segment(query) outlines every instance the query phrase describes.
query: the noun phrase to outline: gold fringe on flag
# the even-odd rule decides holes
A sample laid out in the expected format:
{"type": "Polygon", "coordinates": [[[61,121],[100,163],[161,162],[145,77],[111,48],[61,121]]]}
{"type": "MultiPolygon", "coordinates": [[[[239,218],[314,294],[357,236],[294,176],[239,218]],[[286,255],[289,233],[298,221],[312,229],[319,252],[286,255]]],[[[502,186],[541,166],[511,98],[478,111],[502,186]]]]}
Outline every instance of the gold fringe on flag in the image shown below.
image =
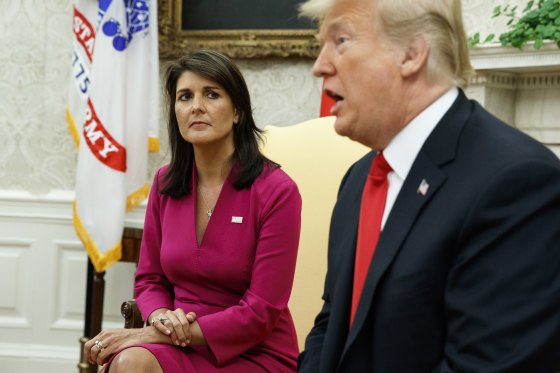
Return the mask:
{"type": "Polygon", "coordinates": [[[96,245],[83,225],[77,213],[75,200],[73,203],[73,222],[75,229],[91,260],[94,267],[97,272],[104,272],[109,267],[121,259],[122,253],[122,245],[121,241],[118,242],[105,253],[101,255],[96,245]]]}
{"type": "Polygon", "coordinates": [[[74,120],[71,114],[70,109],[68,106],[66,110],[66,114],[68,125],[69,131],[76,145],[76,148],[79,149],[79,145],[80,141],[79,134],[74,120]]]}

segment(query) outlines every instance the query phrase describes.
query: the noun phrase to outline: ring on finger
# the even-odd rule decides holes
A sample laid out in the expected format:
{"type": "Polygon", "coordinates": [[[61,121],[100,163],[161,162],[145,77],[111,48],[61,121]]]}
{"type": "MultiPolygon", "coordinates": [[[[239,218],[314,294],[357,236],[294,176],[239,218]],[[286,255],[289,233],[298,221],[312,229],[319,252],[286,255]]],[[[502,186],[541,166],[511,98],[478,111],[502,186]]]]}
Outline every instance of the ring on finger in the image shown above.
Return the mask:
{"type": "Polygon", "coordinates": [[[95,346],[100,350],[98,351],[102,351],[106,348],[104,347],[102,342],[98,340],[95,341],[95,346]]]}
{"type": "Polygon", "coordinates": [[[168,319],[164,317],[160,317],[159,320],[163,325],[168,319]]]}

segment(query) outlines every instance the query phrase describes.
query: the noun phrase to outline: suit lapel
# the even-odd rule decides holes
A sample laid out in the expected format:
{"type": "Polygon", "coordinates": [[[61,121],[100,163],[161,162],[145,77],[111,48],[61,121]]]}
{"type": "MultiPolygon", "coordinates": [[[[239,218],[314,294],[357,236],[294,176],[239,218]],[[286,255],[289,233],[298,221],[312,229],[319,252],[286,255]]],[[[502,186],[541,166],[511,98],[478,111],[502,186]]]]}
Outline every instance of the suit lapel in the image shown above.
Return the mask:
{"type": "Polygon", "coordinates": [[[337,301],[333,305],[334,309],[331,311],[339,315],[335,318],[342,322],[347,332],[349,324],[349,314],[346,301],[351,302],[353,283],[354,264],[360,213],[362,192],[365,184],[371,163],[376,153],[370,152],[356,165],[355,174],[342,193],[348,193],[348,195],[341,195],[339,200],[343,201],[340,205],[335,207],[339,209],[335,214],[340,217],[336,223],[340,225],[333,229],[343,229],[336,238],[332,239],[332,244],[337,246],[336,252],[338,257],[328,259],[335,262],[336,269],[334,272],[338,274],[335,293],[338,294],[337,301]],[[348,299],[341,301],[340,294],[346,295],[348,299]]]}
{"type": "Polygon", "coordinates": [[[401,189],[381,234],[366,279],[353,324],[349,333],[340,362],[342,362],[347,351],[358,335],[370,312],[376,289],[383,275],[392,262],[409,233],[422,209],[437,192],[445,181],[446,175],[441,169],[442,165],[453,160],[456,152],[456,143],[464,124],[470,113],[471,104],[460,90],[459,96],[448,112],[438,124],[420,151],[401,189]]]}
{"type": "Polygon", "coordinates": [[[355,164],[351,168],[341,183],[339,194],[333,212],[333,219],[331,223],[329,239],[329,251],[327,283],[331,282],[330,295],[334,297],[331,302],[329,327],[327,328],[321,361],[318,371],[323,372],[334,372],[340,359],[348,335],[349,321],[349,304],[351,303],[353,280],[354,262],[362,192],[365,184],[370,166],[375,153],[370,152],[355,164]]]}
{"type": "Polygon", "coordinates": [[[445,175],[420,152],[414,165],[409,174],[392,209],[378,243],[366,279],[353,324],[347,340],[346,349],[353,342],[364,323],[368,315],[376,288],[381,278],[393,260],[423,207],[436,192],[445,180],[445,175]],[[427,183],[428,187],[424,194],[420,191],[421,185],[427,183]]]}

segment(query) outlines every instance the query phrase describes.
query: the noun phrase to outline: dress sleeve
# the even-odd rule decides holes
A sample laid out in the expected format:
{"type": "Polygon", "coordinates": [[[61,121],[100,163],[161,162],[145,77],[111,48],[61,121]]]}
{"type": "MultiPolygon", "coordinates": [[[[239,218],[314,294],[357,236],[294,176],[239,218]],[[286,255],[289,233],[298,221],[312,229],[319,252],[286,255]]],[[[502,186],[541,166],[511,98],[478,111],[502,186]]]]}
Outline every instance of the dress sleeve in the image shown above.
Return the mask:
{"type": "Polygon", "coordinates": [[[160,260],[161,238],[160,203],[160,196],[158,192],[158,180],[160,179],[161,169],[156,174],[150,193],[146,213],[143,234],[137,271],[135,279],[135,297],[143,318],[147,321],[147,318],[154,309],[165,307],[173,310],[173,289],[169,281],[163,272],[160,260]]]}
{"type": "Polygon", "coordinates": [[[261,226],[258,233],[256,250],[250,286],[238,304],[223,311],[201,317],[198,320],[207,342],[219,365],[240,354],[266,339],[272,332],[281,314],[287,307],[293,283],[301,225],[301,198],[296,185],[291,179],[287,178],[278,185],[267,185],[266,191],[260,197],[259,209],[261,226]]]}

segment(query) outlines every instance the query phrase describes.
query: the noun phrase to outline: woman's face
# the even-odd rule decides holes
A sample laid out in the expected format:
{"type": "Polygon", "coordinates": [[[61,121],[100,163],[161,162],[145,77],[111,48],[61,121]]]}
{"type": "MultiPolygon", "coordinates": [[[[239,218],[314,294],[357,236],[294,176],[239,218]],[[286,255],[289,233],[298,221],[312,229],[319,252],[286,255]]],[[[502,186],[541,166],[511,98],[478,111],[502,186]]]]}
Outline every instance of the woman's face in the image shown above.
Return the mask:
{"type": "Polygon", "coordinates": [[[195,146],[230,146],[233,152],[233,125],[238,123],[238,116],[229,95],[222,86],[215,82],[190,71],[186,71],[178,78],[175,101],[175,112],[181,137],[195,146]]]}

